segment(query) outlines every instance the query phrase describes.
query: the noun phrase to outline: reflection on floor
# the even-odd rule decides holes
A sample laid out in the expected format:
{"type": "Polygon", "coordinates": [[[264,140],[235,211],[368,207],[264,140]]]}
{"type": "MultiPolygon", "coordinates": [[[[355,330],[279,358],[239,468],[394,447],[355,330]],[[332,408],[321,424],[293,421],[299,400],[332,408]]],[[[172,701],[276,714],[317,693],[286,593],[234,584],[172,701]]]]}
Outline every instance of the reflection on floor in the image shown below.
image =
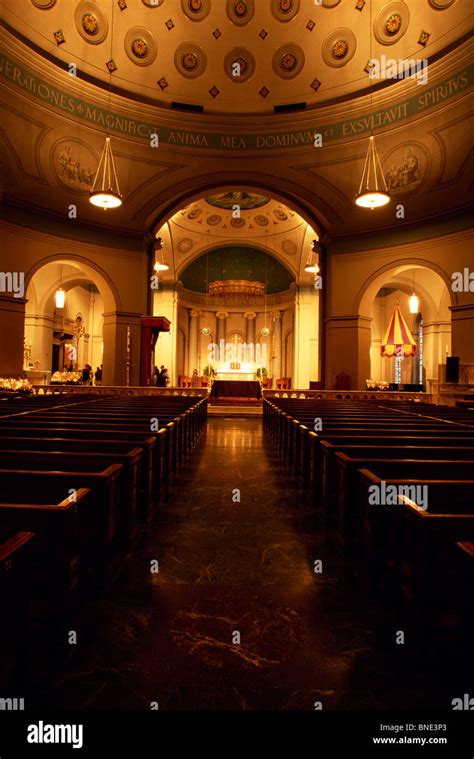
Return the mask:
{"type": "Polygon", "coordinates": [[[98,633],[93,640],[80,642],[64,673],[52,682],[38,684],[29,701],[61,708],[118,709],[149,709],[152,701],[162,709],[314,709],[317,703],[324,709],[419,708],[436,705],[446,709],[454,689],[423,673],[422,663],[413,661],[408,648],[395,645],[396,620],[388,609],[382,619],[357,592],[350,566],[320,539],[311,508],[300,499],[277,456],[264,439],[260,419],[211,418],[197,454],[180,479],[180,485],[164,504],[143,548],[130,557],[125,574],[111,597],[100,604],[98,633]],[[150,560],[159,561],[159,573],[150,573],[150,560]],[[322,573],[313,573],[315,560],[322,560],[322,573]]]}

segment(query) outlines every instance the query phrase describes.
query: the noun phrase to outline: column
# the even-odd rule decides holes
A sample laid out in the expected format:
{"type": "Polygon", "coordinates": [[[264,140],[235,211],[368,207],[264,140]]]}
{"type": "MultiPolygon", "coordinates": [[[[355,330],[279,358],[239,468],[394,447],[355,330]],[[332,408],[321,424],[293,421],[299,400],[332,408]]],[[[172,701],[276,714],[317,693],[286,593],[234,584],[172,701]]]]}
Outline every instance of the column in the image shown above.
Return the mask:
{"type": "Polygon", "coordinates": [[[194,369],[198,369],[198,350],[199,328],[199,321],[200,311],[193,309],[189,309],[189,335],[188,370],[190,377],[192,374],[194,369]]]}
{"type": "Polygon", "coordinates": [[[246,322],[246,337],[248,360],[251,362],[255,362],[256,351],[255,346],[256,312],[245,312],[243,315],[246,322]]]}
{"type": "Polygon", "coordinates": [[[153,316],[162,316],[167,318],[170,322],[170,332],[166,332],[160,333],[155,349],[155,363],[159,366],[164,365],[168,370],[170,378],[170,386],[177,386],[177,363],[176,359],[177,353],[178,327],[178,300],[176,284],[161,282],[158,290],[153,292],[153,316]]]}
{"type": "Polygon", "coordinates": [[[130,382],[131,386],[138,386],[140,381],[140,355],[141,335],[140,314],[125,312],[110,312],[104,314],[103,333],[104,350],[103,363],[103,385],[111,385],[124,386],[126,381],[127,326],[131,327],[131,363],[130,382]]]}
{"type": "MultiPolygon", "coordinates": [[[[38,360],[40,363],[39,370],[51,371],[52,367],[52,354],[53,334],[55,322],[53,317],[45,315],[27,314],[25,321],[25,336],[32,341],[32,355],[31,359],[33,364],[38,360]]],[[[58,368],[62,370],[62,365],[58,368]]]]}
{"type": "Polygon", "coordinates": [[[2,326],[0,330],[0,377],[21,377],[23,373],[24,349],[25,309],[26,299],[0,295],[0,322],[2,326]]]}
{"type": "Polygon", "coordinates": [[[371,318],[359,315],[331,317],[327,324],[327,339],[326,374],[325,385],[328,390],[334,388],[336,376],[343,371],[351,377],[351,388],[357,390],[366,389],[366,379],[370,378],[371,318]]]}
{"type": "Polygon", "coordinates": [[[282,312],[276,311],[272,313],[273,319],[273,329],[272,352],[272,366],[273,386],[276,386],[276,380],[281,379],[282,367],[282,312]]]}
{"type": "Polygon", "coordinates": [[[296,286],[293,352],[293,365],[292,388],[299,389],[309,389],[309,381],[319,381],[319,296],[319,291],[312,285],[300,285],[296,286]]]}
{"type": "Polygon", "coordinates": [[[460,363],[464,365],[474,365],[474,303],[461,305],[450,307],[452,318],[452,356],[460,356],[460,363]]]}
{"type": "MultiPolygon", "coordinates": [[[[229,312],[217,312],[216,315],[217,332],[216,333],[216,342],[220,349],[222,339],[224,342],[224,350],[225,352],[226,329],[226,321],[229,316],[229,312]]],[[[225,354],[222,356],[222,360],[224,360],[225,354]]]]}

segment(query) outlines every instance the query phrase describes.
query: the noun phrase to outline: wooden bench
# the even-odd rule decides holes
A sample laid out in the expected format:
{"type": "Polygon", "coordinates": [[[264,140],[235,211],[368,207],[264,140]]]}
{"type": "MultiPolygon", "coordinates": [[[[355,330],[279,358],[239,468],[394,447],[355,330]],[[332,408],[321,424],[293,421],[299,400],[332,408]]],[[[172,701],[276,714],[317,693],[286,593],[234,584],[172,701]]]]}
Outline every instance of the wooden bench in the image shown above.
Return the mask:
{"type": "Polygon", "coordinates": [[[37,450],[53,452],[83,453],[92,454],[105,452],[109,455],[130,453],[134,448],[140,448],[142,452],[141,459],[139,517],[142,524],[146,523],[152,514],[155,500],[153,473],[153,451],[157,439],[153,436],[142,438],[133,438],[126,442],[122,442],[115,440],[88,440],[73,438],[11,437],[0,437],[0,458],[2,450],[37,450]]]}
{"type": "Polygon", "coordinates": [[[90,508],[84,511],[84,521],[81,520],[81,527],[88,542],[88,550],[92,564],[91,580],[101,587],[109,588],[117,577],[123,560],[120,525],[120,492],[119,487],[122,470],[122,464],[112,464],[101,470],[101,464],[97,464],[94,470],[89,472],[43,471],[36,470],[30,471],[22,469],[14,470],[0,469],[0,490],[2,501],[9,504],[22,503],[36,503],[41,497],[46,499],[46,504],[61,503],[68,497],[85,488],[90,490],[90,508]]]}
{"type": "Polygon", "coordinates": [[[140,480],[142,459],[142,448],[134,448],[125,453],[116,453],[112,454],[100,452],[93,453],[48,451],[36,450],[1,450],[1,465],[3,469],[26,470],[90,472],[97,469],[104,470],[107,466],[117,463],[122,465],[118,486],[119,490],[119,512],[121,544],[124,553],[131,547],[136,545],[142,529],[139,511],[140,480]]]}
{"type": "Polygon", "coordinates": [[[30,588],[32,576],[32,561],[35,551],[35,537],[33,532],[27,531],[12,532],[8,537],[4,534],[4,525],[2,525],[2,536],[0,540],[0,605],[1,613],[0,636],[0,686],[2,690],[11,685],[12,680],[23,682],[25,672],[26,652],[29,642],[29,618],[30,588]]]}
{"type": "Polygon", "coordinates": [[[474,473],[474,447],[448,447],[448,443],[444,446],[435,447],[415,446],[392,447],[388,446],[356,446],[338,447],[336,451],[329,448],[329,443],[323,440],[321,446],[323,464],[322,468],[321,489],[322,510],[329,525],[336,527],[340,543],[344,545],[351,530],[351,508],[358,481],[358,469],[371,467],[374,461],[389,462],[398,462],[399,471],[401,475],[407,470],[406,463],[410,464],[410,474],[417,473],[417,466],[412,466],[412,462],[417,461],[423,462],[423,472],[427,462],[438,461],[444,466],[451,461],[460,462],[470,462],[474,473]]]}
{"type": "MultiPolygon", "coordinates": [[[[438,538],[451,541],[470,540],[470,531],[474,528],[473,491],[472,467],[462,462],[457,465],[450,462],[444,466],[440,461],[420,468],[421,462],[414,462],[419,469],[416,479],[408,473],[401,479],[399,468],[394,474],[394,467],[401,462],[391,462],[388,467],[383,462],[373,462],[374,471],[364,468],[360,469],[358,476],[359,484],[355,498],[356,502],[354,511],[360,515],[355,526],[357,533],[356,539],[368,576],[377,571],[380,576],[384,567],[399,565],[401,554],[410,553],[410,529],[425,524],[429,527],[425,535],[429,534],[435,543],[438,538]],[[407,503],[412,500],[405,493],[395,506],[369,504],[369,488],[374,485],[380,488],[382,481],[386,486],[426,486],[428,490],[428,508],[424,511],[419,504],[415,507],[407,503]],[[428,477],[434,472],[435,479],[428,477]]],[[[423,557],[423,548],[421,542],[416,549],[418,556],[423,557]]],[[[421,534],[418,529],[418,540],[421,534]]]]}
{"type": "MultiPolygon", "coordinates": [[[[466,435],[461,437],[451,435],[448,430],[437,436],[425,436],[424,432],[406,435],[389,435],[366,431],[362,435],[350,433],[323,435],[319,437],[314,433],[310,434],[304,460],[309,471],[307,477],[309,486],[311,487],[313,503],[317,507],[321,505],[323,466],[323,442],[325,451],[332,454],[348,446],[357,445],[367,447],[374,446],[378,447],[388,446],[392,448],[406,446],[441,448],[468,448],[474,445],[474,437],[466,435]]],[[[328,477],[335,476],[335,461],[330,457],[329,461],[330,469],[328,477]]]]}

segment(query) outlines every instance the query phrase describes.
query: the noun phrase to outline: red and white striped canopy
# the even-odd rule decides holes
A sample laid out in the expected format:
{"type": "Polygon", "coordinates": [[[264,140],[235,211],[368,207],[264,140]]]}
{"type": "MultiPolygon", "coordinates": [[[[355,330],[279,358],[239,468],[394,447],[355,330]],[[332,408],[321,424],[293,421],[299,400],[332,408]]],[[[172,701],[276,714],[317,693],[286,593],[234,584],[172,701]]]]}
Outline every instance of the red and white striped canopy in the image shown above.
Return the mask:
{"type": "Polygon", "coordinates": [[[387,357],[392,357],[395,355],[402,355],[406,357],[414,356],[416,352],[416,343],[404,318],[398,303],[396,303],[393,313],[381,347],[381,355],[387,357]]]}

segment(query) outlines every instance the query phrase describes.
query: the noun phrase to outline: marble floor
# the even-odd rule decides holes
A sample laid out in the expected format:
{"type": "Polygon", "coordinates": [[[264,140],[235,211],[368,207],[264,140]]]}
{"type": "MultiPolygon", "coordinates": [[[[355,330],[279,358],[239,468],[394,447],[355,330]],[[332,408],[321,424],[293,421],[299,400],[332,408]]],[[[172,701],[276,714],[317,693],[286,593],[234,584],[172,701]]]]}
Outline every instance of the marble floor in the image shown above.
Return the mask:
{"type": "Polygon", "coordinates": [[[95,633],[89,640],[80,640],[70,660],[57,676],[39,675],[28,702],[57,708],[114,709],[149,709],[152,702],[167,710],[249,709],[280,710],[412,708],[435,706],[448,709],[455,685],[411,654],[410,649],[395,645],[396,617],[391,609],[373,608],[354,581],[352,566],[322,539],[311,508],[301,498],[280,459],[264,436],[261,418],[211,417],[198,447],[149,532],[144,544],[129,557],[125,572],[111,596],[100,602],[95,633]],[[322,561],[322,572],[314,573],[314,562],[322,561]],[[158,572],[150,572],[152,561],[158,561],[158,572]]]}

